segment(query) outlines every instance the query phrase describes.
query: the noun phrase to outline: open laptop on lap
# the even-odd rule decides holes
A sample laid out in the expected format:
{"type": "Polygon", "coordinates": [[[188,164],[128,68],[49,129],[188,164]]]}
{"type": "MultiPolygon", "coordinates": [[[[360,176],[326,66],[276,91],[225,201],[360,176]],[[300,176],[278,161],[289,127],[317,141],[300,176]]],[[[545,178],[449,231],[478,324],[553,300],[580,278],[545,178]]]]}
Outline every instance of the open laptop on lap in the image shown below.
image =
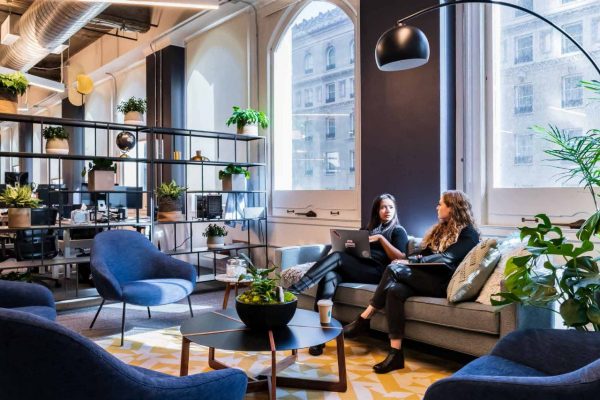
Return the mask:
{"type": "Polygon", "coordinates": [[[369,231],[365,230],[330,229],[332,249],[334,251],[346,252],[360,258],[370,258],[371,254],[369,240],[369,231]]]}

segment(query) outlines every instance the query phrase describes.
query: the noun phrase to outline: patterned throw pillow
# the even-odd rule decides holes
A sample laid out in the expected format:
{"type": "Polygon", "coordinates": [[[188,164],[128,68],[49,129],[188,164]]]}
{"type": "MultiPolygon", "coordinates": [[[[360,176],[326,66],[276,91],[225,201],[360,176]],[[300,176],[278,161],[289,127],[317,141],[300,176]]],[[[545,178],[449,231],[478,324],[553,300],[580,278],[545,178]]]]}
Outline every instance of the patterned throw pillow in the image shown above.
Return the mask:
{"type": "Polygon", "coordinates": [[[297,265],[286,268],[281,274],[281,284],[285,289],[292,285],[299,281],[304,275],[315,263],[315,262],[306,263],[297,265]]]}
{"type": "Polygon", "coordinates": [[[500,258],[500,253],[495,248],[497,244],[496,240],[492,239],[487,239],[482,241],[467,254],[454,273],[447,288],[447,297],[448,301],[453,303],[470,300],[476,297],[482,287],[492,272],[497,263],[500,258]]]}

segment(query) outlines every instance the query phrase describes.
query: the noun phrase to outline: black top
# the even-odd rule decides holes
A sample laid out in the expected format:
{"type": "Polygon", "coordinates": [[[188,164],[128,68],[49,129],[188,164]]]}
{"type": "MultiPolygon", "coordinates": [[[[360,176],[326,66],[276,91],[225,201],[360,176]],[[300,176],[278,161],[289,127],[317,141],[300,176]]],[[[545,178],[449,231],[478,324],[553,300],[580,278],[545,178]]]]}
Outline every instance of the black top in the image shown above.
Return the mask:
{"type": "MultiPolygon", "coordinates": [[[[191,341],[197,344],[218,349],[236,351],[271,351],[268,331],[258,331],[247,328],[239,318],[234,308],[222,310],[206,312],[184,322],[180,329],[181,334],[191,341]]],[[[296,309],[295,315],[286,327],[273,330],[274,343],[276,351],[300,349],[327,342],[334,339],[341,334],[343,330],[341,324],[333,318],[328,326],[321,326],[318,312],[296,309]]]]}
{"type": "Polygon", "coordinates": [[[475,228],[471,225],[468,225],[461,230],[456,242],[448,247],[444,252],[438,253],[434,253],[430,248],[426,248],[420,251],[419,256],[412,256],[408,258],[411,263],[443,263],[447,265],[454,271],[460,263],[473,247],[477,245],[479,241],[479,234],[475,228]]]}
{"type": "MultiPolygon", "coordinates": [[[[398,225],[392,231],[389,240],[390,244],[400,251],[406,254],[408,243],[408,237],[406,231],[402,226],[398,225]]],[[[392,262],[387,255],[383,247],[379,241],[370,243],[371,258],[380,264],[386,266],[392,262]]]]}

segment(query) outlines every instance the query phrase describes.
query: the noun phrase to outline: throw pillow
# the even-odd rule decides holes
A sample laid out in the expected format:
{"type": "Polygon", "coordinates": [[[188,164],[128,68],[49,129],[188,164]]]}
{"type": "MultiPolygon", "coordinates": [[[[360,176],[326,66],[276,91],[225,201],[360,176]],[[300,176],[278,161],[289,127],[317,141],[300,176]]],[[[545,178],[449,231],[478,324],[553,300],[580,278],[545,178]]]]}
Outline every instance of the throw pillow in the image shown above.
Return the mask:
{"type": "Polygon", "coordinates": [[[284,270],[281,274],[281,284],[285,289],[292,285],[299,281],[304,275],[316,262],[309,262],[307,263],[301,264],[289,267],[284,270]]]}
{"type": "Polygon", "coordinates": [[[494,249],[498,243],[493,239],[487,239],[482,241],[467,254],[454,273],[449,283],[447,290],[447,298],[449,302],[457,302],[471,300],[477,295],[496,265],[500,257],[500,253],[494,249]]]}

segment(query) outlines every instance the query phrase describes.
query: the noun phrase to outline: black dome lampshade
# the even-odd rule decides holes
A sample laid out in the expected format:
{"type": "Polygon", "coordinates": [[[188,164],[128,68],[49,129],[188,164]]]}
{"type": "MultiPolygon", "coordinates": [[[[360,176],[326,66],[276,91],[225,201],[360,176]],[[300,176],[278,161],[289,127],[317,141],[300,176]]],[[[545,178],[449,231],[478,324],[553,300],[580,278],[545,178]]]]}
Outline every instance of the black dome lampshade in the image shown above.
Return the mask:
{"type": "Polygon", "coordinates": [[[428,62],[430,51],[428,40],[425,34],[419,29],[415,27],[403,24],[399,24],[384,33],[378,40],[375,51],[375,56],[377,64],[380,70],[385,71],[399,71],[418,67],[428,62]]]}

